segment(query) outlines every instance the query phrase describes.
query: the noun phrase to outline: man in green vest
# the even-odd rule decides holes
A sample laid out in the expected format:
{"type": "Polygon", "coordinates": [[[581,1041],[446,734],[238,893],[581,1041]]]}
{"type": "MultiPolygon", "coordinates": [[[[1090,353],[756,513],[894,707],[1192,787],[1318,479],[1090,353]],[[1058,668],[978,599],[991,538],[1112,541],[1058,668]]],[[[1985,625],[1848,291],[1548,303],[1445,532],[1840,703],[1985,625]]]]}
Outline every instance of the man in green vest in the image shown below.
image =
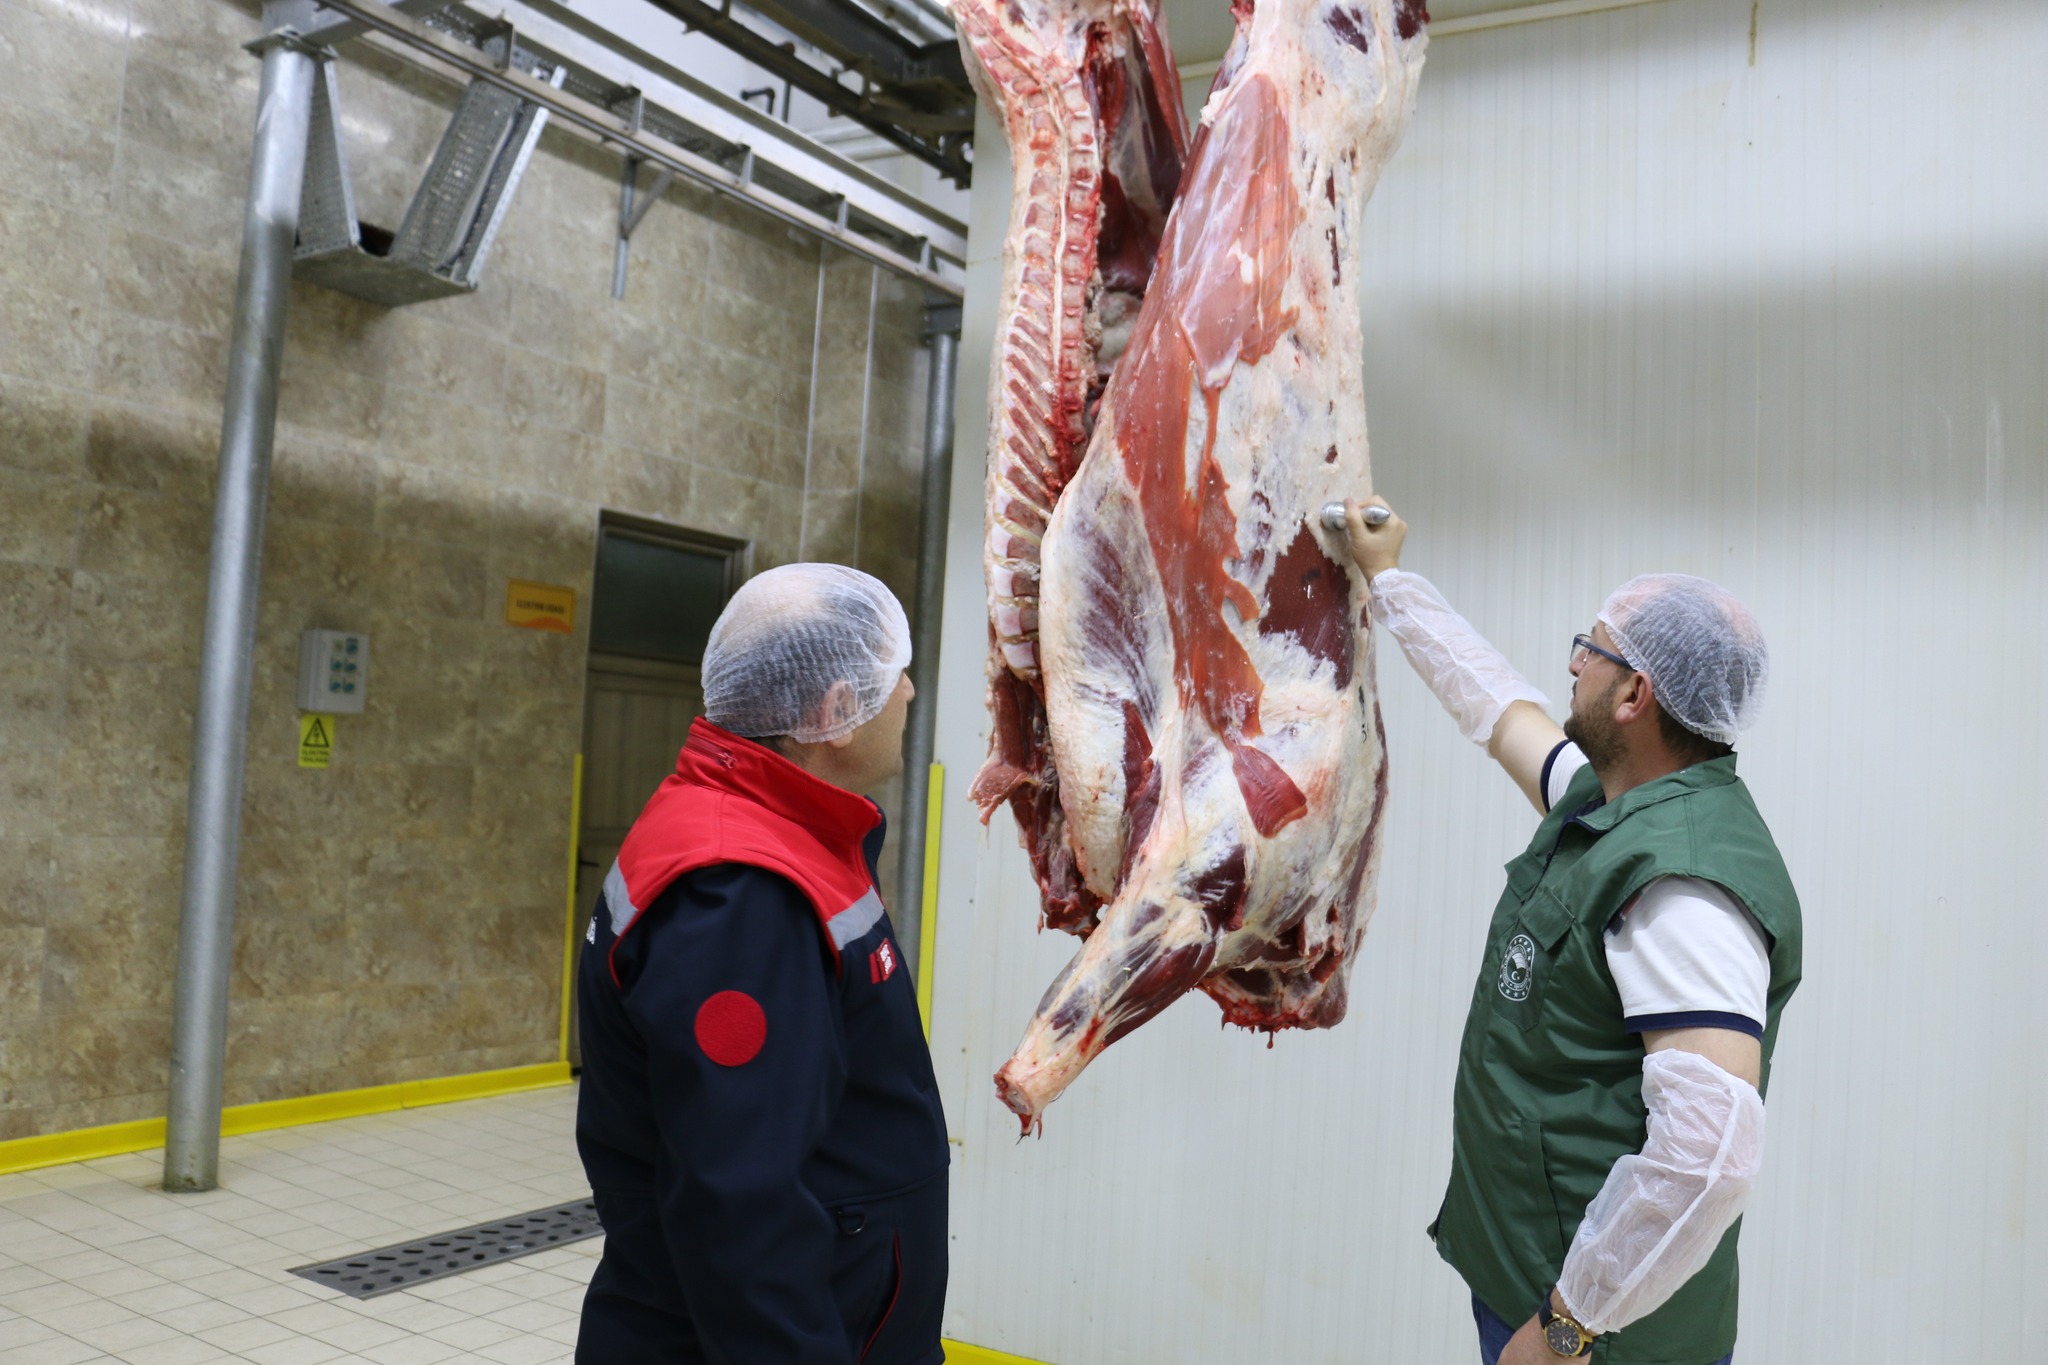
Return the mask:
{"type": "Polygon", "coordinates": [[[1782,1010],[1801,978],[1798,900],[1776,846],[1737,772],[1733,741],[1757,714],[1768,666],[1763,637],[1748,609],[1713,582],[1681,574],[1646,575],[1621,586],[1571,647],[1571,714],[1561,729],[1543,709],[1549,703],[1422,578],[1397,566],[1407,527],[1397,516],[1374,528],[1348,503],[1350,549],[1370,584],[1373,611],[1467,736],[1485,747],[1545,815],[1527,851],[1507,866],[1461,1044],[1455,1088],[1450,1185],[1431,1237],[1471,1290],[1484,1365],[1547,1365],[1576,1356],[1609,1365],[1727,1365],[1736,1339],[1738,1221],[1762,1162],[1765,1088],[1782,1010]]]}

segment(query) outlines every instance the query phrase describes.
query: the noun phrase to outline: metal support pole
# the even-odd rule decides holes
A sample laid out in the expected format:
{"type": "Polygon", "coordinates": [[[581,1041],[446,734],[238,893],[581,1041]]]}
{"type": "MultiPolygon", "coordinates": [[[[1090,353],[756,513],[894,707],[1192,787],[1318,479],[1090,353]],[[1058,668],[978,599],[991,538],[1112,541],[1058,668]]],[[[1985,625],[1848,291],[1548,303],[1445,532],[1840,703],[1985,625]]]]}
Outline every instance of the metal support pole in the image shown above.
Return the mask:
{"type": "Polygon", "coordinates": [[[266,37],[251,45],[263,64],[223,421],[190,785],[163,1187],[168,1191],[199,1192],[217,1187],[229,977],[259,572],[285,322],[315,77],[322,54],[284,25],[285,8],[268,7],[266,37]]]}
{"type": "Polygon", "coordinates": [[[913,657],[910,677],[915,691],[907,721],[897,901],[904,911],[896,923],[917,922],[923,899],[930,775],[935,745],[937,687],[946,545],[952,477],[955,375],[961,311],[956,304],[928,308],[926,330],[931,349],[925,459],[922,479],[918,558],[913,609],[913,657]]]}

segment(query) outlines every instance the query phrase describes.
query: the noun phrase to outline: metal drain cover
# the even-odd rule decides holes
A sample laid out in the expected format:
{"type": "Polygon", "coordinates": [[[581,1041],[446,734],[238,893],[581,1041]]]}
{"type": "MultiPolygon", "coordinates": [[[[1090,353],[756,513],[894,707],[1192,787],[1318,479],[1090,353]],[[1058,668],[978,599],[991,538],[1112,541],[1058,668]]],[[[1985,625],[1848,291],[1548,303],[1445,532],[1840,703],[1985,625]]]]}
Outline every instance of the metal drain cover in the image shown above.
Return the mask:
{"type": "Polygon", "coordinates": [[[362,1300],[602,1234],[594,1200],[585,1199],[356,1254],[323,1263],[294,1268],[291,1273],[340,1290],[362,1300]]]}

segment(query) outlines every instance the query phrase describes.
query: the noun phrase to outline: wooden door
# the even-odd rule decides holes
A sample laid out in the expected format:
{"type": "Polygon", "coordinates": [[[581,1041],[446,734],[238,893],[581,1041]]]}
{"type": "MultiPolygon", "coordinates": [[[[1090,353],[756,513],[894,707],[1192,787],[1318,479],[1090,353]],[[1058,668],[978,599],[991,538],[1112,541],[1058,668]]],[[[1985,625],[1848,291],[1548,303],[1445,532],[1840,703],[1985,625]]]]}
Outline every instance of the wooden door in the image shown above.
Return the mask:
{"type": "MultiPolygon", "coordinates": [[[[626,834],[656,787],[671,772],[692,720],[703,712],[703,700],[696,666],[593,653],[587,679],[582,810],[577,877],[578,923],[587,925],[607,873],[626,834]]],[[[580,1040],[571,995],[570,1063],[581,1066],[580,1040]]],[[[585,940],[580,934],[575,941],[579,957],[585,940]]]]}

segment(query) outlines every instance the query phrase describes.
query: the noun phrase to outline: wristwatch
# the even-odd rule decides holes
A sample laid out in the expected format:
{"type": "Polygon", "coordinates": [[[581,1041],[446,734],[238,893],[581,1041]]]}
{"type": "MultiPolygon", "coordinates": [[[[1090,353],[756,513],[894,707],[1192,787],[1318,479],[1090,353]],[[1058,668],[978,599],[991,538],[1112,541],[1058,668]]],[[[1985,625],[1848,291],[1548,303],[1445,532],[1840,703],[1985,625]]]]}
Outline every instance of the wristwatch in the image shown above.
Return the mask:
{"type": "Polygon", "coordinates": [[[1545,1294],[1539,1312],[1539,1323],[1546,1346],[1555,1355],[1562,1358],[1574,1358],[1586,1356],[1590,1351],[1595,1338],[1567,1311],[1553,1310],[1552,1303],[1555,1289],[1545,1294]]]}

